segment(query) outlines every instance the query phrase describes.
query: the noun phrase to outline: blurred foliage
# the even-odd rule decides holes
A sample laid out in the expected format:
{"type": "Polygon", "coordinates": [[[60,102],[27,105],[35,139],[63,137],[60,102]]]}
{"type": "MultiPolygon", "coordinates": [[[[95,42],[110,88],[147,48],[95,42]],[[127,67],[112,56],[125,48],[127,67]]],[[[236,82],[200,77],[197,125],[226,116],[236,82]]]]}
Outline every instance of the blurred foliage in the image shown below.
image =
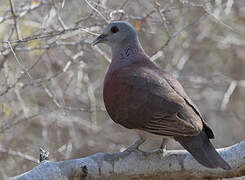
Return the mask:
{"type": "MultiPolygon", "coordinates": [[[[104,108],[102,95],[104,75],[109,64],[111,52],[106,45],[91,47],[90,43],[103,29],[108,21],[114,19],[125,20],[133,24],[137,29],[141,43],[147,53],[155,63],[178,79],[197,105],[214,131],[216,138],[213,142],[218,147],[227,146],[238,142],[244,138],[245,122],[245,55],[244,51],[245,41],[245,1],[241,0],[188,0],[131,0],[33,0],[0,0],[0,141],[0,179],[26,171],[36,166],[39,155],[39,146],[49,150],[51,160],[61,160],[81,157],[98,152],[123,150],[138,138],[135,134],[111,121],[104,108]],[[23,153],[12,154],[6,150],[23,153]],[[22,154],[34,157],[30,159],[22,154]]],[[[154,140],[145,143],[142,149],[153,149],[159,146],[161,142],[154,140]]],[[[169,143],[168,149],[182,148],[173,141],[169,143]]]]}

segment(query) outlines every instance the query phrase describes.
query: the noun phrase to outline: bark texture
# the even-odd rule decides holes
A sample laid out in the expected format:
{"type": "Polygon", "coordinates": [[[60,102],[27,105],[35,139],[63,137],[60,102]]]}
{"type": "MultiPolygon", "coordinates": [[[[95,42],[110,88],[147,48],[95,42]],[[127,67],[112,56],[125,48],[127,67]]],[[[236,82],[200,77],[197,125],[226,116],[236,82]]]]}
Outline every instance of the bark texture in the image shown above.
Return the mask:
{"type": "Polygon", "coordinates": [[[8,180],[30,180],[34,179],[39,180],[50,180],[59,179],[63,180],[72,179],[130,179],[174,179],[180,179],[184,180],[191,179],[201,179],[228,178],[241,176],[245,175],[245,141],[243,141],[227,148],[218,149],[218,151],[221,155],[231,166],[233,170],[227,171],[220,169],[208,169],[201,165],[185,150],[175,150],[167,151],[163,154],[157,153],[146,156],[139,151],[127,152],[103,153],[99,153],[86,157],[78,159],[68,160],[56,162],[46,161],[41,162],[38,166],[31,170],[15,177],[5,179],[8,180]]]}

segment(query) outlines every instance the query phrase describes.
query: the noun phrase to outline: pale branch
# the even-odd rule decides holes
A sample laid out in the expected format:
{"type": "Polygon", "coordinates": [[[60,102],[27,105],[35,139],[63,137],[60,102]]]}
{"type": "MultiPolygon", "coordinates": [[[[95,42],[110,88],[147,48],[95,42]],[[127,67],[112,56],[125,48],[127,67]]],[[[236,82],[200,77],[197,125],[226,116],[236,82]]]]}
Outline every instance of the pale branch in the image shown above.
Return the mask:
{"type": "Polygon", "coordinates": [[[204,18],[205,17],[207,13],[205,11],[204,13],[192,22],[191,23],[186,25],[179,30],[175,32],[175,33],[170,36],[169,37],[165,42],[158,50],[154,52],[152,56],[156,55],[158,52],[162,50],[166,47],[167,47],[170,41],[175,38],[181,33],[192,26],[201,21],[203,17],[204,18]]]}
{"type": "Polygon", "coordinates": [[[105,60],[107,60],[108,63],[111,63],[111,61],[110,57],[107,53],[97,46],[92,46],[92,49],[96,51],[101,55],[103,56],[105,60]]]}
{"type": "Polygon", "coordinates": [[[12,118],[14,120],[9,121],[6,123],[0,126],[0,134],[4,133],[5,131],[10,129],[14,127],[15,126],[20,125],[18,124],[33,120],[38,117],[41,116],[49,114],[53,112],[58,111],[54,109],[49,109],[51,110],[46,111],[33,114],[27,117],[24,117],[17,119],[18,116],[19,118],[23,111],[24,110],[22,110],[12,118]]]}
{"type": "Polygon", "coordinates": [[[232,80],[227,90],[224,95],[224,97],[221,104],[221,108],[219,108],[223,111],[225,110],[230,100],[230,98],[236,88],[238,83],[237,82],[236,80],[232,80]]]}
{"type": "MultiPolygon", "coordinates": [[[[212,17],[212,21],[213,20],[217,23],[223,26],[233,32],[237,32],[238,34],[238,31],[234,30],[233,27],[232,27],[226,23],[219,17],[218,17],[213,13],[212,13],[210,8],[209,6],[211,2],[210,1],[206,1],[205,3],[205,1],[201,3],[194,3],[187,0],[188,1],[184,0],[178,0],[183,4],[187,4],[193,7],[201,7],[208,15],[212,17]]],[[[217,6],[221,6],[226,5],[227,7],[228,2],[227,3],[219,4],[220,5],[216,5],[212,8],[216,8],[217,6]]],[[[231,6],[232,6],[233,2],[232,4],[231,2],[229,6],[231,6]]],[[[231,7],[228,7],[228,9],[229,8],[231,7]]]]}
{"type": "Polygon", "coordinates": [[[14,5],[13,0],[9,0],[11,12],[14,20],[14,24],[17,38],[19,41],[21,38],[20,31],[17,20],[17,17],[15,13],[15,9],[14,5]]]}
{"type": "Polygon", "coordinates": [[[8,41],[8,45],[13,54],[15,58],[15,59],[23,71],[27,74],[30,79],[32,78],[30,74],[23,64],[22,63],[23,61],[19,59],[21,58],[18,58],[10,42],[11,41],[8,41]]]}
{"type": "Polygon", "coordinates": [[[164,14],[165,13],[161,13],[160,5],[157,1],[156,3],[155,1],[154,6],[159,15],[161,20],[161,24],[163,24],[163,26],[164,30],[168,37],[169,39],[170,37],[169,29],[167,24],[167,20],[164,14]]]}
{"type": "Polygon", "coordinates": [[[38,159],[35,158],[31,156],[18,151],[15,151],[11,149],[7,149],[0,146],[0,152],[3,153],[7,153],[9,155],[16,156],[21,158],[25,160],[27,160],[33,162],[37,164],[39,163],[38,159]]]}
{"type": "Polygon", "coordinates": [[[219,152],[224,159],[229,163],[233,170],[227,171],[220,169],[208,169],[201,165],[187,152],[183,150],[174,150],[166,151],[163,155],[159,153],[155,153],[147,156],[142,154],[140,151],[129,151],[110,153],[99,153],[86,157],[78,159],[68,160],[56,162],[46,161],[41,162],[38,166],[31,170],[18,176],[7,179],[5,180],[23,180],[38,179],[42,180],[65,179],[183,179],[181,180],[190,179],[208,179],[225,178],[236,177],[245,175],[245,141],[226,148],[218,149],[219,152]]]}
{"type": "Polygon", "coordinates": [[[92,6],[88,0],[85,0],[85,1],[91,9],[95,11],[108,23],[109,22],[105,16],[97,9],[93,6],[92,6]]]}
{"type": "MultiPolygon", "coordinates": [[[[15,82],[12,84],[8,86],[7,87],[3,92],[0,92],[0,97],[5,95],[6,94],[12,89],[16,87],[16,86],[20,81],[23,76],[27,74],[25,73],[28,72],[34,68],[38,63],[41,59],[42,55],[40,55],[40,57],[35,61],[36,62],[32,64],[30,68],[25,71],[22,72],[24,73],[22,73],[17,77],[15,82]]],[[[24,88],[25,85],[21,86],[24,88]]],[[[12,49],[13,49],[10,45],[12,51],[12,49]]],[[[14,50],[13,53],[15,54],[14,50]]]]}
{"type": "Polygon", "coordinates": [[[61,30],[52,31],[44,33],[35,34],[31,36],[28,36],[20,40],[6,41],[0,41],[0,43],[7,43],[7,45],[10,41],[11,44],[15,43],[19,44],[18,43],[28,42],[34,40],[40,39],[51,38],[57,36],[62,35],[69,32],[73,32],[79,30],[91,35],[96,36],[98,36],[98,34],[90,31],[86,28],[80,27],[75,27],[73,28],[72,28],[61,30]]]}
{"type": "MultiPolygon", "coordinates": [[[[18,9],[18,15],[15,11],[15,15],[13,16],[14,15],[10,16],[7,16],[8,12],[7,10],[1,18],[0,16],[0,24],[6,21],[7,20],[16,18],[20,18],[26,15],[31,12],[36,10],[38,8],[42,6],[40,5],[47,4],[47,2],[45,2],[45,3],[41,1],[42,2],[40,2],[36,4],[34,3],[30,6],[28,5],[22,8],[18,9]]],[[[11,4],[10,5],[11,7],[11,4]]]]}

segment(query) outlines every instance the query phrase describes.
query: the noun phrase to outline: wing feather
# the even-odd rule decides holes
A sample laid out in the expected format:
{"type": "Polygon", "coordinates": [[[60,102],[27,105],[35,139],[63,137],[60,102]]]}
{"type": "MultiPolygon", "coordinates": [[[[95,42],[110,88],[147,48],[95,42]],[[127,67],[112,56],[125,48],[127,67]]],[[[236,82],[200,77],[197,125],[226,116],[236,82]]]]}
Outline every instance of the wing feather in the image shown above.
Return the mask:
{"type": "Polygon", "coordinates": [[[199,112],[185,93],[184,90],[177,80],[169,78],[169,76],[148,60],[144,61],[142,60],[111,72],[112,74],[107,75],[104,86],[104,99],[108,112],[114,121],[130,129],[140,129],[155,134],[167,136],[193,136],[199,134],[204,126],[199,112]]]}

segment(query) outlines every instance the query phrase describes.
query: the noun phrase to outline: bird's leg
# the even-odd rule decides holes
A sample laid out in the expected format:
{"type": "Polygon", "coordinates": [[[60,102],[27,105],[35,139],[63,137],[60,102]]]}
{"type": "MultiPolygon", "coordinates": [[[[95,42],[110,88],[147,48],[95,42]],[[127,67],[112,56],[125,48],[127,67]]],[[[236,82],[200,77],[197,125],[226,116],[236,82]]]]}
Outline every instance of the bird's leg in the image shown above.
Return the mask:
{"type": "Polygon", "coordinates": [[[166,144],[168,140],[169,139],[163,138],[162,140],[162,144],[161,142],[160,148],[152,151],[144,151],[140,149],[139,150],[139,146],[143,144],[144,143],[146,139],[141,137],[140,136],[140,140],[139,138],[135,143],[131,145],[124,151],[122,152],[126,153],[130,153],[134,151],[138,151],[142,153],[144,156],[148,156],[154,154],[164,154],[164,153],[166,150],[166,144]]]}
{"type": "Polygon", "coordinates": [[[143,144],[144,143],[146,139],[142,138],[141,138],[138,140],[133,144],[128,147],[124,152],[131,152],[137,150],[139,150],[139,146],[143,144]]]}
{"type": "Polygon", "coordinates": [[[117,158],[122,158],[129,155],[130,154],[135,151],[138,151],[139,150],[139,146],[144,143],[146,139],[142,138],[141,138],[137,140],[134,144],[130,145],[127,149],[122,152],[118,154],[117,158]]]}
{"type": "Polygon", "coordinates": [[[168,141],[168,139],[164,138],[163,137],[162,142],[159,149],[153,150],[154,151],[150,151],[146,152],[148,151],[143,151],[138,149],[144,156],[148,156],[154,154],[162,154],[163,155],[166,151],[166,145],[168,141]]]}
{"type": "Polygon", "coordinates": [[[163,137],[162,142],[160,146],[160,149],[162,150],[163,154],[166,150],[168,139],[164,138],[163,137]]]}

